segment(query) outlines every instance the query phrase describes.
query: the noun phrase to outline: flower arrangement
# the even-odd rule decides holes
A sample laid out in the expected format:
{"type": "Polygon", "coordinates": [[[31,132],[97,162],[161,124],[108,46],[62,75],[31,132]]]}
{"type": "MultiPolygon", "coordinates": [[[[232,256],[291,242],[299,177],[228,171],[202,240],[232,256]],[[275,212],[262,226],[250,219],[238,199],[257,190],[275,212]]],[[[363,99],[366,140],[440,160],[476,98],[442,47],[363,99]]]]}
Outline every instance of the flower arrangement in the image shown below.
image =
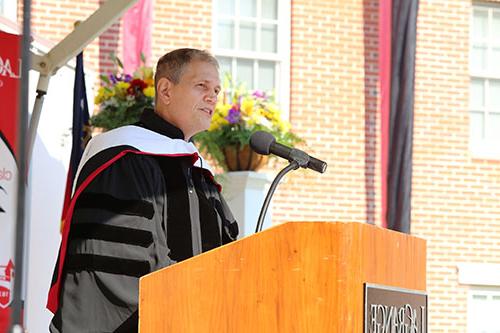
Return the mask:
{"type": "MultiPolygon", "coordinates": [[[[155,90],[154,85],[153,72],[152,68],[144,65],[146,59],[142,58],[143,64],[131,75],[117,72],[107,75],[101,75],[101,85],[93,102],[99,107],[99,112],[93,115],[90,120],[92,126],[99,127],[108,130],[121,126],[132,124],[138,121],[143,109],[147,107],[153,108],[155,90]]],[[[117,57],[113,57],[114,61],[123,72],[123,66],[121,62],[117,57]]]]}
{"type": "Polygon", "coordinates": [[[251,134],[259,130],[269,132],[275,137],[277,141],[288,146],[292,146],[302,141],[299,137],[290,131],[290,123],[281,118],[281,112],[275,102],[273,96],[259,90],[251,91],[246,90],[242,84],[235,85],[230,78],[226,76],[223,86],[223,90],[219,96],[212,119],[210,128],[206,131],[198,134],[193,138],[199,146],[200,150],[209,154],[224,170],[255,169],[251,167],[237,167],[228,166],[228,156],[231,150],[236,151],[245,150],[249,151],[248,146],[251,134]]]}

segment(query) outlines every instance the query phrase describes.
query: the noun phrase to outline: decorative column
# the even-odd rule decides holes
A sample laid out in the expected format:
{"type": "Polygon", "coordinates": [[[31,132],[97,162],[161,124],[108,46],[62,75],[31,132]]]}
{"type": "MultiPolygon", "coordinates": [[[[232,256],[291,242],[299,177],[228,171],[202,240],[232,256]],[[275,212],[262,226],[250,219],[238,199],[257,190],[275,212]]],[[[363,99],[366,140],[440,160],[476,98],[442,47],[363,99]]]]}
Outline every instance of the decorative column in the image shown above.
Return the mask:
{"type": "MultiPolygon", "coordinates": [[[[223,194],[234,216],[238,222],[240,232],[238,238],[254,234],[257,221],[268,189],[272,179],[269,174],[250,171],[235,171],[225,173],[218,179],[223,187],[223,194]]],[[[263,230],[271,226],[272,204],[272,200],[264,221],[263,230]]]]}

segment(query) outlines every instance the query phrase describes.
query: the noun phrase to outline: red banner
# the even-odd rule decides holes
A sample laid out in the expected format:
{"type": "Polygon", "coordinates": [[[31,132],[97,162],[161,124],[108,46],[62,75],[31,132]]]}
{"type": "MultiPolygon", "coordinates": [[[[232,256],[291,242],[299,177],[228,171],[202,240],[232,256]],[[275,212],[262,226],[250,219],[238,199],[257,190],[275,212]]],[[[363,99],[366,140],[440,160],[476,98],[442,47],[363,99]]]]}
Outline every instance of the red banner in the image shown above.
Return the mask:
{"type": "Polygon", "coordinates": [[[13,283],[15,275],[15,271],[13,262],[14,252],[15,222],[18,170],[16,161],[17,151],[17,124],[19,99],[20,71],[21,64],[20,53],[21,36],[10,34],[0,31],[0,333],[7,332],[11,304],[13,296],[13,283]]]}
{"type": "Polygon", "coordinates": [[[153,0],[139,0],[136,4],[131,7],[125,14],[123,18],[123,60],[124,72],[128,74],[133,74],[141,64],[141,52],[144,56],[148,63],[151,57],[151,44],[153,13],[153,0]]]}

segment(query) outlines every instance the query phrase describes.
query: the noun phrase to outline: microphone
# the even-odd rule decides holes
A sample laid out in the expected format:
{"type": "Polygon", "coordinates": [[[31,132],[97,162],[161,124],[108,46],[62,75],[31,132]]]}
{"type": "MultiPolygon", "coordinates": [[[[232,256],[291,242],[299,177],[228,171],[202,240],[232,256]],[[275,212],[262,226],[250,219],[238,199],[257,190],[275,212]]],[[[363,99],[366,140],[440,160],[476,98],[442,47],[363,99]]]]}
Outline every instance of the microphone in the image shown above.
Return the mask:
{"type": "Polygon", "coordinates": [[[275,137],[270,133],[263,131],[257,131],[250,136],[250,147],[256,152],[263,155],[273,154],[286,159],[291,162],[293,161],[297,162],[300,167],[307,168],[322,173],[326,172],[327,163],[325,162],[310,156],[306,153],[298,149],[288,147],[279,143],[277,143],[275,137]]]}

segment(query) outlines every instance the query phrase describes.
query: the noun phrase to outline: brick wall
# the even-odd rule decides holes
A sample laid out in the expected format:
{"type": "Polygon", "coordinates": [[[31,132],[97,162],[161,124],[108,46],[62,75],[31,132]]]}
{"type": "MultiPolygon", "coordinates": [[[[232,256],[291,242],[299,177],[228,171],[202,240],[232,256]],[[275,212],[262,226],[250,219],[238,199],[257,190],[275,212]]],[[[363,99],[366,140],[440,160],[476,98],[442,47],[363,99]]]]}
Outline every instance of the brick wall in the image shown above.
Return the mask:
{"type": "Polygon", "coordinates": [[[412,229],[414,234],[426,239],[428,247],[428,290],[431,296],[430,300],[429,321],[434,332],[465,332],[467,315],[467,286],[458,285],[456,263],[463,262],[500,263],[500,207],[498,199],[500,195],[500,161],[490,161],[472,158],[468,148],[469,130],[468,99],[469,79],[469,28],[472,5],[470,1],[421,1],[418,20],[415,108],[414,161],[412,229]]]}
{"type": "Polygon", "coordinates": [[[152,57],[154,61],[167,52],[180,47],[189,47],[210,50],[212,42],[212,2],[205,0],[192,0],[194,1],[182,0],[173,1],[165,0],[155,0],[152,46],[152,57]]]}
{"type": "Polygon", "coordinates": [[[330,163],[326,173],[321,175],[310,171],[298,171],[287,176],[287,182],[281,185],[273,200],[273,220],[278,221],[301,220],[317,221],[319,220],[366,221],[365,160],[365,129],[364,42],[363,3],[359,1],[323,1],[319,2],[303,1],[294,1],[292,7],[291,86],[290,116],[293,127],[307,142],[307,152],[330,163]]]}

